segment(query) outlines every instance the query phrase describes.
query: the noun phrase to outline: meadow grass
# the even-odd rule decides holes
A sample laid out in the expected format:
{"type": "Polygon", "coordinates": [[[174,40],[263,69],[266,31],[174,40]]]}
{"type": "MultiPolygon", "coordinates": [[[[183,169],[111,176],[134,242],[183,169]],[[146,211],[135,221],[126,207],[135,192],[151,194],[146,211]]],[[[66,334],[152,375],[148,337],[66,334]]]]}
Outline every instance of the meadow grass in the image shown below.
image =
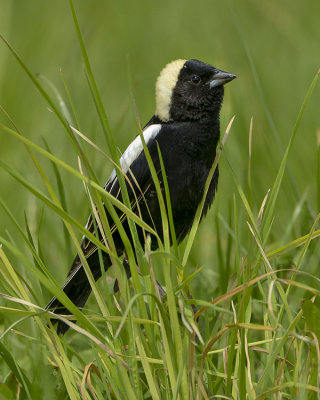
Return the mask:
{"type": "MultiPolygon", "coordinates": [[[[1,231],[0,264],[1,281],[0,306],[0,399],[208,399],[215,398],[238,399],[317,399],[320,393],[319,264],[319,201],[314,200],[320,187],[319,178],[311,194],[298,189],[301,185],[296,166],[289,162],[313,101],[312,94],[317,91],[318,72],[312,75],[300,95],[300,109],[290,123],[291,133],[286,136],[287,145],[281,144],[266,97],[266,88],[262,85],[235,8],[230,1],[230,14],[243,45],[262,103],[273,147],[266,146],[262,158],[255,140],[256,127],[263,119],[249,117],[243,147],[249,148],[243,161],[245,174],[239,171],[235,149],[229,147],[241,116],[222,118],[220,150],[211,170],[211,176],[218,164],[230,176],[219,184],[229,186],[229,197],[220,187],[214,204],[204,223],[200,227],[201,203],[191,232],[180,246],[170,244],[170,231],[174,239],[169,191],[162,196],[155,172],[145,147],[161,206],[164,237],[156,251],[151,251],[147,232],[156,233],[133,213],[127,197],[121,205],[102,188],[95,159],[115,169],[125,194],[125,181],[120,169],[117,137],[109,122],[102,95],[96,80],[73,5],[70,0],[71,17],[82,57],[92,102],[106,145],[90,137],[81,127],[82,113],[76,109],[77,100],[64,75],[62,89],[33,73],[3,36],[2,41],[33,86],[31,90],[40,94],[59,123],[57,127],[68,145],[68,157],[61,157],[55,143],[30,139],[2,106],[1,135],[17,145],[23,144],[26,152],[22,153],[39,177],[31,175],[8,159],[0,160],[1,173],[8,175],[17,192],[24,188],[25,198],[35,197],[36,214],[26,206],[22,218],[6,196],[0,197],[0,206],[8,228],[1,231]],[[76,251],[80,255],[93,289],[93,293],[84,311],[79,311],[61,291],[61,282],[76,251]],[[116,217],[116,223],[124,242],[132,276],[129,280],[115,251],[103,204],[113,216],[115,205],[123,211],[130,224],[133,247],[121,227],[121,221],[116,217]],[[110,254],[114,265],[98,282],[94,281],[80,247],[81,235],[86,235],[103,252],[110,254]],[[48,325],[52,314],[43,308],[53,294],[75,314],[72,318],[58,317],[71,326],[65,337],[58,337],[53,327],[48,325]],[[84,228],[83,211],[95,212],[97,224],[105,233],[105,246],[84,228]],[[77,214],[69,204],[69,191],[83,186],[85,195],[81,197],[81,213],[77,214]],[[270,172],[263,167],[265,158],[276,158],[276,168],[270,172]],[[141,244],[137,238],[136,224],[145,230],[145,243],[141,244]],[[164,298],[160,296],[156,280],[167,290],[164,298]],[[113,295],[114,278],[119,282],[119,294],[113,295]],[[66,265],[62,273],[56,269],[62,259],[66,265]],[[135,253],[141,272],[136,269],[135,253]],[[61,247],[57,255],[55,240],[61,247]]],[[[141,123],[135,104],[134,84],[129,67],[131,103],[139,135],[141,123]]],[[[314,157],[319,157],[319,151],[313,146],[314,157]]],[[[230,90],[226,96],[236,95],[230,90]]]]}

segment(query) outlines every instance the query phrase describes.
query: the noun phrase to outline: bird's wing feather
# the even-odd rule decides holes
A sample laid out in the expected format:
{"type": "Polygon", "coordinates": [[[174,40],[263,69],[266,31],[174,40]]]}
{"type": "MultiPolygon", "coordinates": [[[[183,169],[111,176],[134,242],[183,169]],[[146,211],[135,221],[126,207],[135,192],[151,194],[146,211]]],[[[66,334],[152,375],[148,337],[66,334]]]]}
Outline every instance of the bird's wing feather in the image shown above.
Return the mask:
{"type": "MultiPolygon", "coordinates": [[[[126,176],[127,188],[132,210],[135,211],[139,207],[139,203],[144,197],[152,183],[152,179],[145,155],[143,151],[143,145],[140,136],[137,136],[127,148],[121,157],[120,160],[121,169],[126,176]]],[[[122,201],[120,186],[115,169],[114,168],[104,188],[108,192],[118,199],[122,201]]],[[[148,124],[143,132],[143,137],[149,149],[153,144],[161,128],[161,124],[148,124]]],[[[97,247],[85,237],[83,237],[82,248],[87,259],[97,250],[97,247]]],[[[91,213],[85,227],[88,230],[95,235],[94,221],[91,213]]],[[[113,223],[110,227],[112,234],[116,229],[116,225],[113,223]]],[[[124,213],[119,216],[120,220],[126,219],[126,215],[124,213]]],[[[102,236],[99,240],[103,241],[102,236]]]]}
{"type": "MultiPolygon", "coordinates": [[[[135,138],[127,148],[121,157],[120,162],[121,168],[124,173],[127,173],[131,167],[133,163],[140,155],[143,151],[143,146],[140,135],[135,138]]],[[[152,142],[159,132],[162,124],[153,124],[146,127],[143,132],[143,136],[145,141],[147,145],[152,142]]],[[[114,168],[105,186],[105,188],[108,192],[112,193],[112,187],[116,179],[116,172],[114,168]]]]}

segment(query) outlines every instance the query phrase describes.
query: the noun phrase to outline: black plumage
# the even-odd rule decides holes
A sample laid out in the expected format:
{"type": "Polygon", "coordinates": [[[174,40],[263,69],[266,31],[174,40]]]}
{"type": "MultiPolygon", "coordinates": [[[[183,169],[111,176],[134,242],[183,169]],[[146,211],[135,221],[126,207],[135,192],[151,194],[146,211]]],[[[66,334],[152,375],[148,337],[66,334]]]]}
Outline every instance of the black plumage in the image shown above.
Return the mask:
{"type": "MultiPolygon", "coordinates": [[[[191,228],[197,208],[203,196],[205,183],[214,160],[220,133],[219,122],[219,115],[223,100],[224,89],[223,85],[236,77],[235,75],[219,70],[208,64],[195,60],[176,60],[165,67],[158,78],[156,88],[156,113],[146,125],[143,132],[149,151],[159,178],[161,189],[164,190],[158,151],[159,146],[165,167],[170,193],[175,230],[178,242],[182,241],[191,228]]],[[[121,166],[131,184],[127,186],[130,201],[133,201],[133,211],[137,213],[138,208],[144,221],[155,228],[161,238],[162,232],[161,214],[155,188],[142,146],[140,137],[137,137],[127,149],[121,159],[121,166]],[[139,202],[139,208],[134,202],[137,197],[139,202]]],[[[92,291],[79,257],[76,256],[63,290],[78,307],[83,307],[92,291]]],[[[85,237],[81,246],[95,280],[101,278],[101,270],[96,246],[85,237]]],[[[205,201],[202,217],[205,215],[213,200],[218,181],[218,168],[216,168],[205,201]]],[[[105,187],[108,192],[122,201],[119,183],[114,170],[105,187]]],[[[69,314],[68,310],[54,297],[46,308],[60,314],[69,314]]],[[[114,230],[113,238],[118,255],[124,254],[124,247],[118,231],[114,230]]],[[[63,334],[69,327],[59,320],[57,331],[63,334]]],[[[103,255],[105,270],[112,265],[108,255],[103,255]]],[[[86,227],[94,233],[94,224],[91,216],[86,227]]],[[[123,219],[123,226],[130,239],[130,233],[127,220],[123,219]]],[[[142,230],[138,227],[138,233],[142,243],[144,239],[142,230]]],[[[156,238],[151,238],[152,249],[157,247],[156,238]]],[[[108,215],[110,226],[114,225],[112,218],[108,215]]]]}

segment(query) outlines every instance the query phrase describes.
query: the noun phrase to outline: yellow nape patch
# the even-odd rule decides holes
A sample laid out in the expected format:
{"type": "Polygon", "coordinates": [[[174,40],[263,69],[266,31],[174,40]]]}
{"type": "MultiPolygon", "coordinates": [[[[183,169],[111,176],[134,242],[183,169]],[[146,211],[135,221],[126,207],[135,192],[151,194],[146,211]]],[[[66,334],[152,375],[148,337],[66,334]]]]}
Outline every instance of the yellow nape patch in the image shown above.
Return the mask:
{"type": "Polygon", "coordinates": [[[169,115],[171,99],[173,90],[176,85],[180,71],[187,60],[178,59],[169,63],[164,67],[159,76],[156,83],[156,110],[155,114],[164,122],[169,120],[169,115]]]}

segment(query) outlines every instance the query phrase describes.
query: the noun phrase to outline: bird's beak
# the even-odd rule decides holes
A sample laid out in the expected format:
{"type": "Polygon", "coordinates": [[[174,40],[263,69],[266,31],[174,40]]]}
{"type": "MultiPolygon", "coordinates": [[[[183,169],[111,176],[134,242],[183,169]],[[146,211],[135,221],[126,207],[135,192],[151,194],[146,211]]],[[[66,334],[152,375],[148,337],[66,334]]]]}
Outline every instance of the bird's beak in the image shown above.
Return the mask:
{"type": "Polygon", "coordinates": [[[219,86],[223,85],[231,81],[236,78],[237,78],[237,75],[224,71],[217,69],[215,69],[215,72],[213,77],[211,81],[209,81],[209,84],[210,88],[218,87],[219,86]]]}

